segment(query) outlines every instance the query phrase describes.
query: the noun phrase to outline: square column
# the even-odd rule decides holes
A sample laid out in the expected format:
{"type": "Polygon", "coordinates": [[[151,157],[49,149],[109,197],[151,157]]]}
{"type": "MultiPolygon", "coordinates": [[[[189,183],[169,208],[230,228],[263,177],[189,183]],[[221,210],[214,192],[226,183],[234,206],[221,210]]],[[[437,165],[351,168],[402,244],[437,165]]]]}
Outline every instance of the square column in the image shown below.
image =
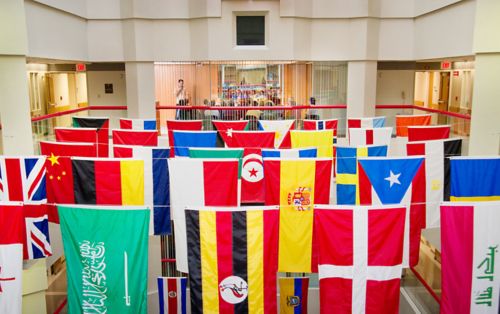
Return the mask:
{"type": "Polygon", "coordinates": [[[156,118],[155,99],[155,87],[154,62],[125,62],[126,85],[126,89],[128,113],[128,118],[147,118],[151,119],[156,118]]]}
{"type": "Polygon", "coordinates": [[[377,77],[377,61],[350,61],[348,64],[347,100],[347,117],[360,117],[375,116],[376,87],[377,77]]]}

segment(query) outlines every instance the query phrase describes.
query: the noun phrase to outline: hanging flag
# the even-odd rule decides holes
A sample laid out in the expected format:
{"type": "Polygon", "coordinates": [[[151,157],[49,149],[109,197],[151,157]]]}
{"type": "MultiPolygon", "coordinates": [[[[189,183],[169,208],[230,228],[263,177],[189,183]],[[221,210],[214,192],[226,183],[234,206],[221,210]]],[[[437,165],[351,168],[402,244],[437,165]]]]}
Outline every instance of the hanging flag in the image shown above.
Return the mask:
{"type": "Polygon", "coordinates": [[[192,158],[230,158],[241,159],[243,156],[244,148],[189,148],[189,157],[192,158]]]}
{"type": "Polygon", "coordinates": [[[46,193],[46,177],[45,156],[34,156],[32,157],[0,157],[0,201],[4,202],[15,201],[21,201],[28,204],[37,204],[46,203],[47,198],[46,193]]]}
{"type": "Polygon", "coordinates": [[[217,133],[216,131],[173,131],[173,135],[175,144],[174,150],[175,152],[175,156],[188,157],[189,155],[189,147],[200,147],[211,148],[216,147],[217,133]]]}
{"type": "Polygon", "coordinates": [[[98,157],[109,157],[109,118],[91,117],[80,117],[72,116],[73,128],[97,128],[98,157]]]}
{"type": "Polygon", "coordinates": [[[447,139],[443,140],[438,140],[407,143],[407,156],[425,156],[425,161],[424,168],[426,187],[426,209],[425,214],[426,228],[435,227],[440,227],[439,207],[441,202],[450,200],[450,162],[449,157],[461,155],[462,139],[447,139]]]}
{"type": "Polygon", "coordinates": [[[408,126],[425,126],[431,124],[431,120],[432,114],[423,114],[421,115],[396,115],[395,119],[396,127],[396,135],[399,137],[408,137],[408,126]]]}
{"type": "Polygon", "coordinates": [[[176,266],[179,271],[188,273],[187,252],[186,227],[184,208],[198,208],[204,206],[238,206],[238,175],[239,167],[237,159],[208,159],[174,158],[168,160],[170,176],[171,213],[174,224],[176,259],[176,266]]]}
{"type": "Polygon", "coordinates": [[[55,137],[57,142],[64,142],[87,143],[91,143],[95,144],[99,143],[97,135],[98,128],[86,128],[58,127],[54,127],[54,131],[55,137]]]}
{"type": "Polygon", "coordinates": [[[49,221],[55,223],[59,223],[59,220],[55,204],[75,204],[73,175],[71,157],[62,157],[51,154],[51,156],[47,158],[46,165],[47,172],[46,176],[47,190],[47,197],[49,221]]]}
{"type": "Polygon", "coordinates": [[[83,206],[58,206],[62,238],[67,269],[68,293],[68,313],[147,313],[148,250],[148,240],[149,208],[134,208],[118,207],[114,208],[83,206]]]}
{"type": "Polygon", "coordinates": [[[274,148],[275,132],[263,131],[232,131],[233,139],[231,143],[227,143],[228,147],[237,148],[237,147],[244,148],[274,148]]]}
{"type": "Polygon", "coordinates": [[[94,159],[72,158],[72,165],[73,189],[75,204],[101,205],[144,205],[144,160],[116,159],[94,159]]]}
{"type": "Polygon", "coordinates": [[[259,130],[266,131],[271,131],[275,132],[275,136],[274,147],[277,148],[290,148],[291,146],[290,134],[290,130],[294,129],[295,125],[295,120],[258,120],[258,126],[259,130]]]}
{"type": "Polygon", "coordinates": [[[144,204],[151,208],[150,227],[150,234],[158,235],[171,234],[170,207],[170,194],[168,162],[169,152],[168,148],[133,146],[124,146],[114,145],[113,149],[115,158],[132,158],[144,161],[144,204]]]}
{"type": "Polygon", "coordinates": [[[382,145],[378,146],[374,145],[372,146],[348,147],[335,146],[336,152],[336,180],[337,200],[337,204],[342,205],[351,205],[360,204],[359,191],[357,158],[362,157],[386,157],[388,149],[387,145],[382,145]]]}
{"type": "Polygon", "coordinates": [[[299,149],[262,149],[262,157],[265,158],[313,158],[317,157],[317,148],[301,148],[299,149]]]}
{"type": "Polygon", "coordinates": [[[186,224],[188,235],[189,273],[191,304],[191,312],[196,313],[277,313],[277,293],[276,284],[279,211],[275,208],[258,208],[243,210],[237,208],[226,210],[219,210],[211,208],[207,210],[186,210],[186,224]]]}
{"type": "Polygon", "coordinates": [[[392,131],[392,127],[381,127],[379,128],[355,128],[349,129],[348,135],[349,137],[349,146],[370,145],[385,145],[389,146],[391,141],[392,131]]]}
{"type": "Polygon", "coordinates": [[[0,313],[18,314],[22,314],[22,280],[23,258],[23,250],[24,220],[22,203],[0,204],[0,219],[2,227],[0,229],[0,313]]]}
{"type": "Polygon", "coordinates": [[[441,207],[441,242],[442,290],[440,309],[442,314],[459,313],[496,313],[500,312],[499,299],[500,276],[497,276],[495,270],[500,268],[499,259],[497,255],[500,244],[500,230],[497,225],[500,220],[500,202],[474,202],[466,203],[460,202],[454,203],[446,202],[441,207]]]}
{"type": "Polygon", "coordinates": [[[332,130],[333,132],[333,136],[335,137],[337,136],[338,120],[339,119],[318,120],[309,120],[305,119],[304,121],[303,119],[303,129],[306,130],[332,130]]]}
{"type": "Polygon", "coordinates": [[[130,130],[114,129],[112,131],[113,145],[126,145],[149,146],[158,146],[158,134],[156,130],[130,130]]]}
{"type": "Polygon", "coordinates": [[[23,259],[28,260],[33,259],[44,258],[52,255],[52,251],[49,234],[49,222],[47,208],[45,204],[39,204],[35,205],[29,204],[24,204],[23,211],[25,223],[23,241],[23,259]]]}
{"type": "Polygon", "coordinates": [[[332,143],[334,142],[333,133],[329,130],[313,131],[295,130],[291,130],[291,140],[292,148],[306,148],[317,147],[317,156],[320,157],[333,158],[333,150],[332,143]]]}
{"type": "Polygon", "coordinates": [[[451,176],[451,182],[450,201],[485,201],[500,200],[500,182],[498,178],[500,178],[500,157],[496,156],[490,157],[456,157],[450,158],[451,176]]]}
{"type": "Polygon", "coordinates": [[[58,142],[44,141],[40,141],[40,149],[41,155],[44,155],[48,157],[52,156],[81,157],[97,157],[97,147],[96,143],[87,143],[65,142],[58,142]]]}
{"type": "Polygon", "coordinates": [[[347,121],[347,129],[356,128],[380,128],[385,126],[385,120],[386,120],[385,116],[381,116],[377,117],[372,117],[352,118],[348,118],[347,121]]]}
{"type": "Polygon", "coordinates": [[[437,126],[408,126],[408,142],[422,141],[435,140],[444,139],[448,139],[450,134],[450,125],[439,125],[437,126]]]}
{"type": "Polygon", "coordinates": [[[315,210],[315,225],[317,229],[317,234],[319,250],[319,271],[320,313],[399,313],[400,281],[403,265],[403,244],[406,208],[398,206],[375,206],[371,207],[357,206],[331,206],[325,207],[317,206],[315,210]]]}
{"type": "Polygon", "coordinates": [[[217,130],[218,134],[217,141],[217,147],[232,147],[231,143],[233,135],[232,136],[233,131],[241,131],[248,130],[248,120],[244,120],[228,121],[216,120],[218,121],[212,121],[213,125],[213,129],[217,130]]]}
{"type": "Polygon", "coordinates": [[[358,158],[358,173],[359,179],[360,201],[361,205],[396,204],[400,204],[408,207],[409,209],[406,214],[406,220],[404,248],[403,265],[413,267],[418,263],[421,229],[425,228],[425,207],[426,199],[425,186],[424,157],[409,156],[407,157],[387,157],[365,158],[358,158]]]}
{"type": "Polygon", "coordinates": [[[175,146],[173,135],[173,131],[176,130],[182,130],[201,131],[202,129],[202,125],[203,121],[201,120],[167,120],[166,123],[167,128],[168,132],[168,139],[170,148],[175,146]]]}
{"type": "Polygon", "coordinates": [[[315,272],[317,268],[316,250],[313,249],[313,204],[329,204],[330,180],[332,172],[332,163],[330,159],[308,158],[306,159],[288,159],[284,160],[274,159],[265,159],[264,162],[266,191],[265,196],[265,205],[280,205],[279,258],[279,272],[315,272]]]}
{"type": "Polygon", "coordinates": [[[158,283],[159,309],[159,314],[187,314],[187,277],[158,277],[157,281],[158,283]]]}
{"type": "Polygon", "coordinates": [[[138,119],[120,118],[119,122],[120,126],[120,129],[142,130],[155,130],[157,129],[156,124],[156,119],[138,119]]]}
{"type": "Polygon", "coordinates": [[[280,303],[280,313],[287,314],[307,314],[308,300],[309,277],[279,277],[280,303]]]}

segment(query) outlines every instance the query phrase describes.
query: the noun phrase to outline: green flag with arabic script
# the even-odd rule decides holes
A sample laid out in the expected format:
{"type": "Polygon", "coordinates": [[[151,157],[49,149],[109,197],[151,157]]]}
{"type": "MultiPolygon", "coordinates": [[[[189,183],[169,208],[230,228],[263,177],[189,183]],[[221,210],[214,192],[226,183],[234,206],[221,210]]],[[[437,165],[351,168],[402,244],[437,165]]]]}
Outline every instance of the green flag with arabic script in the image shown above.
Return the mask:
{"type": "Polygon", "coordinates": [[[67,267],[68,289],[68,307],[69,313],[147,313],[148,236],[149,220],[149,208],[106,208],[74,205],[76,206],[58,206],[60,224],[67,267]]]}

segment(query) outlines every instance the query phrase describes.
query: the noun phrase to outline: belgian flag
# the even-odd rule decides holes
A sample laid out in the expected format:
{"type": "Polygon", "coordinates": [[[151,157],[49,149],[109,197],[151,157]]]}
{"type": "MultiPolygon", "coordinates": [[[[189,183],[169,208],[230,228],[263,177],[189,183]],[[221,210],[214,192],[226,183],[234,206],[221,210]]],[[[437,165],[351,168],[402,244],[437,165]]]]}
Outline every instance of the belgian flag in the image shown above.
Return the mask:
{"type": "Polygon", "coordinates": [[[186,220],[188,248],[189,275],[191,294],[191,309],[193,313],[277,313],[276,287],[279,211],[276,206],[261,209],[249,210],[186,210],[186,220]]]}

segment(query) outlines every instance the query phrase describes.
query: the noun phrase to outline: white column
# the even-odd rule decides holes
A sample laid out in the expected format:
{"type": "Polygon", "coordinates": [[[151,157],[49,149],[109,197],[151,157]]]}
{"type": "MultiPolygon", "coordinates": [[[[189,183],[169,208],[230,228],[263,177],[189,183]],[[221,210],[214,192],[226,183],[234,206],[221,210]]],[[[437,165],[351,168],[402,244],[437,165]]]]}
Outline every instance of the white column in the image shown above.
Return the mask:
{"type": "Polygon", "coordinates": [[[476,11],[474,41],[474,49],[476,54],[475,61],[475,77],[473,94],[471,127],[469,149],[469,155],[498,155],[500,151],[500,89],[498,85],[500,81],[500,42],[498,34],[500,27],[500,19],[498,19],[498,12],[500,12],[500,1],[478,0],[476,3],[476,11]]]}
{"type": "Polygon", "coordinates": [[[377,61],[349,61],[348,66],[347,101],[347,117],[367,117],[375,115],[376,87],[377,73],[377,61]]]}
{"type": "Polygon", "coordinates": [[[154,64],[153,62],[126,62],[125,65],[127,102],[128,112],[128,118],[156,118],[155,99],[155,87],[154,64]]]}

